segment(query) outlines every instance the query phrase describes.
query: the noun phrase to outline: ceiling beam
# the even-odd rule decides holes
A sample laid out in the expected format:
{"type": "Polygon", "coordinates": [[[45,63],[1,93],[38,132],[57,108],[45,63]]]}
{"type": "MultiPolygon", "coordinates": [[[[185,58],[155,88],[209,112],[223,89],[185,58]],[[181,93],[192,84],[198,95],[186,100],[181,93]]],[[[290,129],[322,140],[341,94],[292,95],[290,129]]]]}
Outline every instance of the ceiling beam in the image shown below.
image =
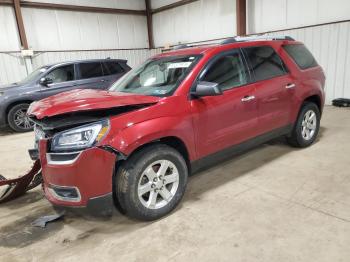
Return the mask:
{"type": "Polygon", "coordinates": [[[25,49],[29,49],[26,35],[24,26],[22,14],[21,9],[20,0],[13,0],[13,2],[15,13],[16,21],[20,38],[21,44],[24,50],[25,49]]]}
{"type": "Polygon", "coordinates": [[[246,0],[236,0],[236,19],[237,31],[237,35],[246,35],[246,0]]]}
{"type": "Polygon", "coordinates": [[[149,40],[149,49],[153,49],[154,47],[154,37],[153,30],[152,13],[151,4],[151,0],[145,0],[146,11],[147,21],[148,38],[149,40]]]}
{"type": "Polygon", "coordinates": [[[198,0],[183,0],[176,2],[172,4],[166,5],[152,10],[152,14],[158,13],[161,12],[178,7],[184,5],[189,4],[193,2],[200,1],[198,0]]]}

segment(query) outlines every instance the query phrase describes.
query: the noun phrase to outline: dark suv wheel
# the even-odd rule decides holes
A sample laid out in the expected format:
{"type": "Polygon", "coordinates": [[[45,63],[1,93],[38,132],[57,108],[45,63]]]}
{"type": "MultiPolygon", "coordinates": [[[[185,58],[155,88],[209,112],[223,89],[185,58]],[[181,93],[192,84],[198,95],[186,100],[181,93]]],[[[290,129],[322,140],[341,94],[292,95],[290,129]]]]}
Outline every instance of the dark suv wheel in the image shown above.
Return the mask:
{"type": "Polygon", "coordinates": [[[286,139],[292,146],[297,147],[306,147],[311,145],[315,140],[318,134],[320,125],[320,112],[318,107],[315,103],[309,102],[304,102],[299,113],[298,118],[296,122],[293,130],[291,136],[286,139]]]}
{"type": "Polygon", "coordinates": [[[154,145],[145,148],[136,153],[128,159],[118,171],[117,176],[117,186],[116,190],[119,206],[125,214],[131,217],[142,220],[155,220],[169,213],[177,206],[184,194],[187,182],[188,171],[186,163],[180,153],[171,147],[164,145],[154,145]]]}
{"type": "Polygon", "coordinates": [[[33,123],[29,121],[29,119],[26,114],[27,110],[28,110],[29,104],[25,103],[21,103],[23,104],[18,104],[14,106],[10,109],[7,118],[8,116],[8,123],[11,129],[17,132],[25,132],[33,130],[34,123],[33,125],[33,123]]]}

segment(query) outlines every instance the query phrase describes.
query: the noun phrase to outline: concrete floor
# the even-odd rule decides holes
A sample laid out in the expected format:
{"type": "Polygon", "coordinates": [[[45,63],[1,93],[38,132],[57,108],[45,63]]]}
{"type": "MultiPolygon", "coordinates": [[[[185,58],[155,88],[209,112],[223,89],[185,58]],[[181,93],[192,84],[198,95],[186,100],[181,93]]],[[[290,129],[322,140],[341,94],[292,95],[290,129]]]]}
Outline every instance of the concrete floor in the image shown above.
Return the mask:
{"type": "MultiPolygon", "coordinates": [[[[146,223],[131,220],[117,213],[109,220],[100,220],[69,215],[63,221],[52,223],[45,229],[32,228],[29,223],[38,217],[53,212],[49,204],[43,197],[39,189],[0,207],[0,261],[75,261],[79,258],[83,261],[188,261],[265,261],[270,262],[309,261],[350,261],[350,110],[326,107],[322,121],[322,126],[318,141],[312,147],[301,150],[293,149],[278,140],[257,148],[245,154],[220,164],[210,169],[194,175],[189,180],[188,189],[182,202],[172,214],[156,222],[146,223]]],[[[14,177],[24,172],[31,165],[26,150],[32,146],[33,134],[1,134],[0,139],[0,173],[8,177],[14,177]]]]}

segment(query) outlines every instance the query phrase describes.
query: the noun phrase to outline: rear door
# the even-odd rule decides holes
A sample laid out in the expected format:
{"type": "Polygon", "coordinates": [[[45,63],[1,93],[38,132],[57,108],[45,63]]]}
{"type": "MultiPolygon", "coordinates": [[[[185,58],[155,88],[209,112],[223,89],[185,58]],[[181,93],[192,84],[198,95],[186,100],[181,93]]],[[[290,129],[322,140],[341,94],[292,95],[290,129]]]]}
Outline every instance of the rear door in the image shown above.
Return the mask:
{"type": "Polygon", "coordinates": [[[218,83],[220,88],[223,90],[223,95],[194,98],[191,101],[191,106],[194,122],[196,138],[196,144],[198,156],[202,157],[239,143],[255,136],[257,121],[257,105],[255,97],[255,86],[250,83],[250,76],[239,49],[220,54],[212,59],[205,67],[196,83],[202,81],[218,83]]]}
{"type": "Polygon", "coordinates": [[[78,77],[77,84],[79,88],[98,89],[105,89],[108,85],[105,80],[104,77],[103,73],[102,64],[100,61],[95,61],[93,62],[82,62],[77,65],[78,71],[78,77]]]}
{"type": "Polygon", "coordinates": [[[292,110],[292,106],[295,84],[285,65],[275,50],[270,46],[265,45],[261,46],[256,46],[242,49],[244,53],[252,72],[253,80],[255,84],[258,109],[258,132],[261,134],[278,128],[287,126],[290,121],[290,117],[292,110]]]}
{"type": "Polygon", "coordinates": [[[45,86],[42,85],[40,91],[40,99],[62,92],[71,90],[76,88],[76,83],[77,85],[76,78],[75,65],[73,64],[67,64],[65,65],[59,66],[52,69],[48,70],[47,74],[42,77],[49,78],[52,80],[52,83],[45,86]]]}
{"type": "Polygon", "coordinates": [[[108,86],[115,81],[125,74],[125,69],[116,61],[104,61],[102,63],[104,78],[105,81],[108,86]]]}

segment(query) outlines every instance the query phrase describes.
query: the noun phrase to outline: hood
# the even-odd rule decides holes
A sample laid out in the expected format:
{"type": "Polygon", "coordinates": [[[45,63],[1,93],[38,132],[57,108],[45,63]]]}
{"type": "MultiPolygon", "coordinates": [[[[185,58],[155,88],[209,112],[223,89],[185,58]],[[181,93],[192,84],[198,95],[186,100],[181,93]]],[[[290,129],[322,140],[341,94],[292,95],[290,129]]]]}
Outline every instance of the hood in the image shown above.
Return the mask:
{"type": "Polygon", "coordinates": [[[131,106],[151,104],[156,103],[161,99],[157,97],[140,95],[127,93],[114,92],[86,89],[78,89],[61,93],[36,102],[32,103],[28,110],[28,115],[34,116],[38,119],[41,119],[45,117],[50,117],[63,114],[75,112],[80,112],[94,110],[116,108],[126,106],[131,106]]]}
{"type": "Polygon", "coordinates": [[[0,85],[0,92],[4,92],[8,90],[19,86],[18,84],[14,83],[10,84],[4,85],[0,85]]]}

